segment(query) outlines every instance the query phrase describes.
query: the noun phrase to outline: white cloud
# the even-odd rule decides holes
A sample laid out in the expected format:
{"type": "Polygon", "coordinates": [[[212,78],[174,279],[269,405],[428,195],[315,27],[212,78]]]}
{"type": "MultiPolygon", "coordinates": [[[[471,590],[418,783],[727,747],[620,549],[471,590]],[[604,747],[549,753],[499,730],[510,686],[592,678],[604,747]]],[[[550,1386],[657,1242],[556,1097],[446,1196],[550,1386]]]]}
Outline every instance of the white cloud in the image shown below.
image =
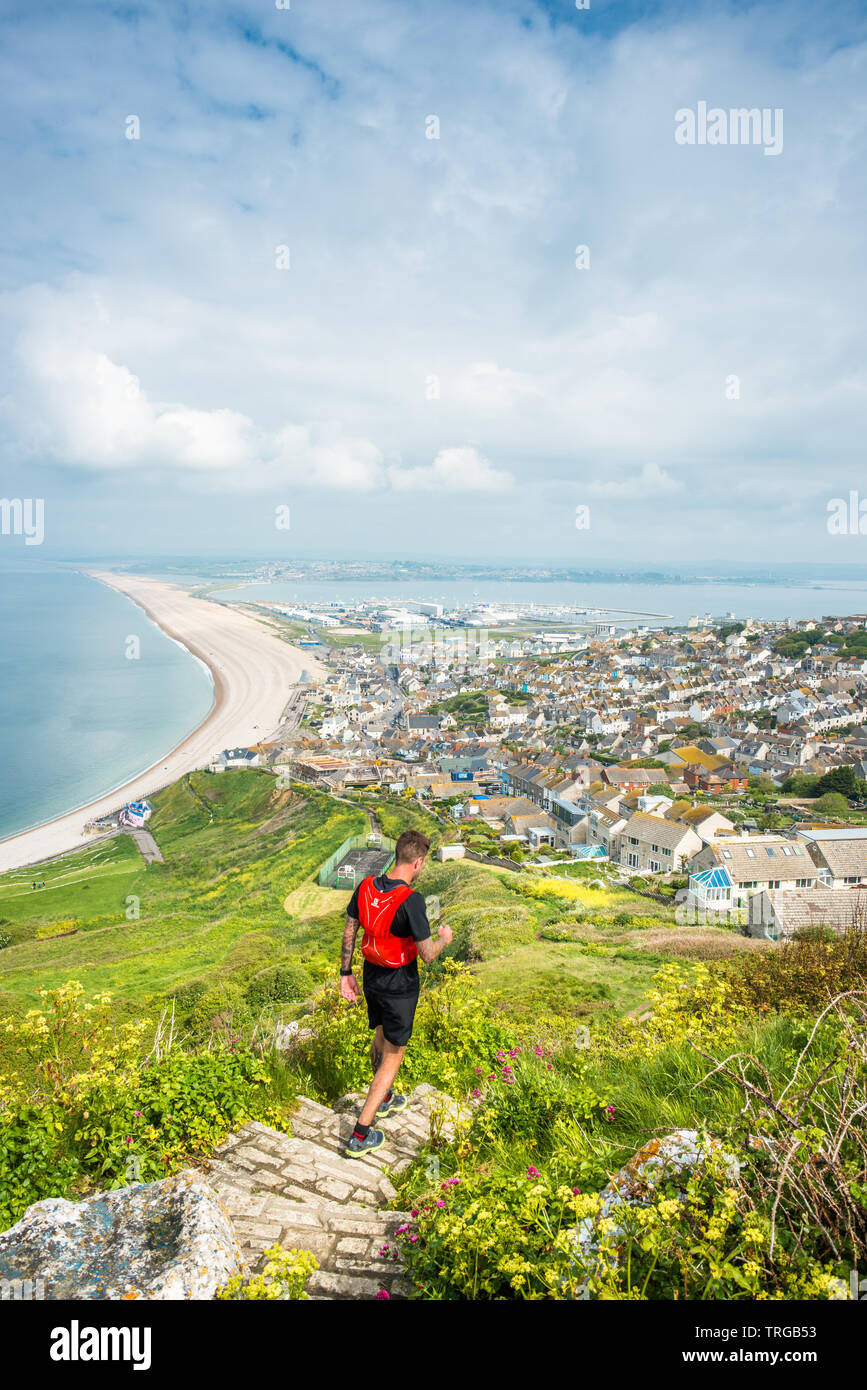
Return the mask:
{"type": "MultiPolygon", "coordinates": [[[[352,495],[329,516],[329,539],[340,548],[375,526],[388,490],[395,517],[406,493],[428,493],[415,525],[418,542],[459,551],[476,538],[478,509],[449,507],[460,492],[488,499],[497,521],[482,543],[493,554],[543,535],[546,547],[572,544],[563,526],[562,485],[585,479],[592,495],[647,503],[618,509],[609,544],[654,549],[668,529],[667,500],[676,492],[693,554],[704,525],[717,545],[727,515],[726,556],[751,556],[767,536],[737,493],[758,478],[806,498],[804,480],[832,474],[835,494],[861,483],[866,307],[862,243],[867,187],[857,176],[867,140],[861,81],[865,43],[843,6],[817,30],[805,0],[743,8],[663,5],[650,21],[626,13],[592,34],[567,5],[554,25],[533,0],[442,0],[436,27],[398,0],[357,0],[357,24],[335,27],[327,6],[201,6],[179,27],[173,2],[128,15],[125,8],[21,7],[3,37],[13,83],[0,84],[5,183],[27,191],[9,205],[3,236],[10,249],[0,306],[0,374],[6,462],[52,463],[52,481],[69,496],[94,473],[112,474],[111,495],[137,509],[141,471],[208,494],[213,536],[235,533],[238,493],[284,484],[352,495]],[[675,110],[704,99],[724,107],[784,107],[787,139],[779,160],[751,148],[678,147],[675,110]],[[131,106],[142,114],[142,140],[126,141],[122,119],[131,106]],[[291,246],[291,270],[275,269],[274,247],[291,246]],[[590,268],[575,268],[575,245],[590,246],[590,268]],[[438,114],[441,139],[425,139],[425,118],[438,114]],[[725,395],[731,374],[741,383],[737,400],[725,395]],[[425,394],[431,376],[442,383],[437,400],[425,394]],[[441,440],[473,442],[438,453],[441,440]]],[[[775,531],[774,545],[802,550],[803,530],[775,531]]]]}
{"type": "Polygon", "coordinates": [[[515,480],[510,473],[497,469],[473,447],[452,447],[439,451],[431,465],[406,469],[390,468],[389,475],[392,486],[397,490],[420,490],[445,493],[497,493],[511,490],[515,480]]]}
{"type": "Polygon", "coordinates": [[[593,482],[588,485],[589,492],[594,495],[629,500],[642,500],[660,497],[682,490],[684,483],[672,477],[654,461],[645,464],[638,475],[619,481],[593,482]]]}
{"type": "Polygon", "coordinates": [[[272,433],[258,428],[249,416],[225,407],[208,410],[150,400],[134,373],[125,365],[114,362],[105,353],[80,345],[31,334],[21,347],[19,393],[3,412],[16,424],[20,452],[86,471],[122,471],[144,467],[164,469],[173,474],[206,473],[219,476],[226,490],[266,488],[287,483],[297,487],[366,491],[387,484],[381,451],[367,439],[347,436],[337,423],[287,424],[272,433]]]}

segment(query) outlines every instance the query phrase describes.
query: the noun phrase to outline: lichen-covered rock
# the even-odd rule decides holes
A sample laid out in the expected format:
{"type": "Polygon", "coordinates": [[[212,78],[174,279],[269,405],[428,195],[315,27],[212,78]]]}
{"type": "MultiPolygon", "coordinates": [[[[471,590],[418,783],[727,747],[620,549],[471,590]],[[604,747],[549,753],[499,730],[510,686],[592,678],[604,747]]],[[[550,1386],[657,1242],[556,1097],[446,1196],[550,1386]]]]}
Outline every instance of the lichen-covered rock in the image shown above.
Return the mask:
{"type": "MultiPolygon", "coordinates": [[[[666,1136],[649,1141],[629,1160],[600,1193],[601,1204],[598,1213],[581,1221],[569,1234],[585,1268],[591,1267],[602,1260],[598,1253],[598,1223],[609,1218],[615,1223],[609,1234],[616,1241],[623,1231],[615,1218],[625,1206],[646,1206],[655,1199],[657,1186],[663,1181],[686,1174],[705,1162],[710,1153],[719,1154],[724,1160],[729,1181],[737,1181],[741,1166],[735,1156],[724,1151],[718,1139],[700,1137],[696,1130],[679,1129],[666,1136]]],[[[610,1262],[613,1266],[617,1261],[611,1256],[610,1262]]]]}
{"type": "Polygon", "coordinates": [[[47,1299],[102,1300],[150,1300],[212,1299],[217,1289],[234,1275],[245,1272],[244,1260],[227,1211],[202,1174],[189,1170],[159,1181],[96,1194],[79,1202],[51,1198],[32,1205],[17,1224],[0,1235],[0,1279],[39,1279],[47,1299]]]}

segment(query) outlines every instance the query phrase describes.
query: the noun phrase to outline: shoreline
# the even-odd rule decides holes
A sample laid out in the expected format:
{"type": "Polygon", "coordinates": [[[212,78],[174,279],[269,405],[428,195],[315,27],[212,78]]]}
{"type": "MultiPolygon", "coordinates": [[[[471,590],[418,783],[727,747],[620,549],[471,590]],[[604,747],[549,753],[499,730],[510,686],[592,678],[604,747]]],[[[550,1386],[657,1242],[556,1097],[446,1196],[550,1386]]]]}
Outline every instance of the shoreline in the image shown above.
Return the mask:
{"type": "Polygon", "coordinates": [[[278,724],[303,668],[315,675],[322,672],[316,659],[276,637],[247,614],[228,606],[197,599],[171,582],[94,570],[80,572],[123,595],[168,637],[208,670],[215,696],[207,715],[174,746],[143,770],[86,802],[0,840],[0,874],[95,844],[98,837],[84,831],[85,823],[119,809],[127,801],[146,798],[190,771],[206,766],[221,748],[250,745],[267,739],[278,724]]]}

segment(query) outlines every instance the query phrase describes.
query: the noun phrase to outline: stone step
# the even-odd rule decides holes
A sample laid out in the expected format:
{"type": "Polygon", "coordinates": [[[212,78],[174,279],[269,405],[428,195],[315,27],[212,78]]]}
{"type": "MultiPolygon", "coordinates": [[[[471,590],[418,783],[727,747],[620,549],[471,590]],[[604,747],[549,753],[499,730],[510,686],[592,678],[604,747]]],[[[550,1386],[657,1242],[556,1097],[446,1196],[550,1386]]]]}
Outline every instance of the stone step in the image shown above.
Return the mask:
{"type": "MultiPolygon", "coordinates": [[[[343,1152],[365,1097],[357,1093],[342,1097],[333,1110],[303,1096],[291,1117],[292,1135],[286,1135],[258,1121],[249,1122],[217,1148],[205,1166],[209,1184],[216,1190],[233,1224],[248,1267],[255,1273],[265,1267],[264,1251],[274,1245],[311,1251],[320,1266],[306,1285],[311,1298],[319,1300],[374,1298],[384,1288],[392,1298],[407,1298],[409,1290],[394,1237],[396,1228],[409,1220],[409,1213],[384,1209],[397,1195],[388,1173],[399,1174],[431,1141],[431,1103],[440,1100],[433,1087],[419,1086],[408,1097],[407,1107],[381,1122],[387,1141],[380,1149],[356,1159],[347,1159],[343,1152]]],[[[451,1101],[455,1117],[468,1112],[451,1101]]]]}

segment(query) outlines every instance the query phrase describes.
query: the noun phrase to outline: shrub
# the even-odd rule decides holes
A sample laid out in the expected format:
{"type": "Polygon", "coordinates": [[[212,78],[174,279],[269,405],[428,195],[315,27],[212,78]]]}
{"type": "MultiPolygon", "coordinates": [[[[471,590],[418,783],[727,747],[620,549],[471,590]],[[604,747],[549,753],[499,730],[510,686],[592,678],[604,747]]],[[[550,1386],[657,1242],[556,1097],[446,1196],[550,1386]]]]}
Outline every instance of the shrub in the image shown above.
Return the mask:
{"type": "Polygon", "coordinates": [[[480,1094],[469,1135],[470,1142],[480,1148],[500,1135],[509,1135],[515,1145],[526,1145],[540,1152],[549,1151],[557,1122],[564,1118],[590,1127],[609,1113],[607,1099],[600,1098],[584,1081],[585,1058],[577,1059],[569,1073],[553,1061],[551,1050],[537,1044],[534,1049],[513,1048],[507,1053],[500,1049],[493,1067],[477,1090],[480,1094]]]}
{"type": "Polygon", "coordinates": [[[253,1118],[282,1126],[282,1115],[270,1098],[270,1070],[264,1061],[233,1042],[194,1053],[170,1046],[146,1019],[116,1025],[109,1019],[110,996],[100,995],[84,1004],[82,986],[72,981],[58,990],[41,990],[42,1008],[30,1010],[23,1020],[3,1019],[5,1073],[0,1078],[0,1226],[10,1225],[33,1202],[94,1184],[115,1189],[134,1181],[149,1181],[177,1170],[191,1154],[207,1152],[231,1130],[253,1118]],[[34,1079],[29,1085],[22,1079],[21,1060],[28,1062],[34,1079]]]}
{"type": "MultiPolygon", "coordinates": [[[[475,1082],[475,1068],[481,1058],[492,1059],[498,1050],[513,1045],[515,1025],[491,1012],[495,999],[477,994],[472,978],[461,963],[446,959],[440,980],[422,985],[411,1044],[400,1070],[407,1087],[426,1081],[455,1095],[465,1093],[475,1082]]],[[[298,1047],[298,1062],[320,1099],[330,1101],[350,1090],[366,1089],[370,1080],[370,1041],[372,1035],[363,1003],[351,1005],[342,1000],[336,988],[330,987],[318,995],[310,1024],[314,1037],[298,1047]]]]}
{"type": "Polygon", "coordinates": [[[254,1012],[272,1003],[285,1003],[298,1002],[306,998],[311,992],[311,984],[306,971],[300,963],[292,961],[259,973],[248,985],[245,991],[246,1002],[254,1012]]]}
{"type": "Polygon", "coordinates": [[[773,949],[740,957],[718,967],[732,1001],[760,1013],[783,1012],[791,1014],[813,1014],[824,1008],[831,997],[842,992],[863,987],[867,974],[867,925],[855,913],[842,933],[829,933],[820,929],[805,931],[797,937],[783,941],[773,949]]]}
{"type": "Polygon", "coordinates": [[[268,1260],[261,1275],[245,1280],[240,1274],[229,1280],[216,1294],[216,1299],[228,1301],[257,1300],[310,1301],[304,1287],[310,1274],[320,1267],[318,1262],[310,1252],[296,1249],[284,1250],[278,1244],[264,1251],[268,1260]]]}

